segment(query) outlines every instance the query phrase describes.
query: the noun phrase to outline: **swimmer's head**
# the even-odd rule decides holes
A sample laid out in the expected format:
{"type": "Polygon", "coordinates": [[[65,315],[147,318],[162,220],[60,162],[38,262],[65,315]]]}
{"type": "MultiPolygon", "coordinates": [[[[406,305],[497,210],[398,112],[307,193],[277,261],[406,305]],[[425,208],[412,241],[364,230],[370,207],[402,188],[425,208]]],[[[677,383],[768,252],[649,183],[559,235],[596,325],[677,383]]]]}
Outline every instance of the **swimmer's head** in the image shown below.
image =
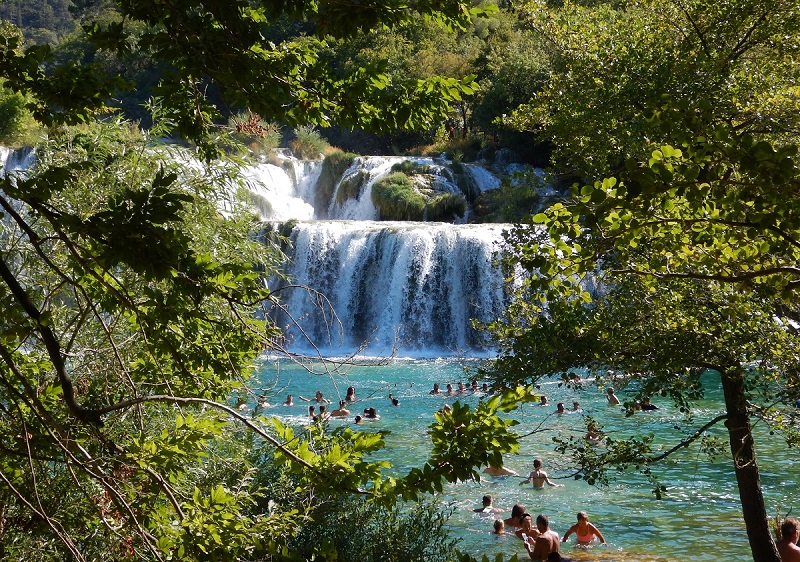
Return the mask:
{"type": "Polygon", "coordinates": [[[497,519],[494,523],[494,530],[495,534],[499,534],[503,532],[504,528],[504,521],[501,519],[497,519]]]}
{"type": "Polygon", "coordinates": [[[577,520],[579,521],[583,520],[588,522],[589,519],[586,511],[581,511],[577,513],[577,520]]]}
{"type": "Polygon", "coordinates": [[[511,517],[514,518],[518,518],[524,514],[525,512],[525,508],[523,505],[519,504],[515,504],[512,508],[511,513],[511,517]]]}
{"type": "Polygon", "coordinates": [[[533,465],[535,469],[538,469],[542,467],[542,462],[540,459],[536,459],[533,461],[533,465]]]}

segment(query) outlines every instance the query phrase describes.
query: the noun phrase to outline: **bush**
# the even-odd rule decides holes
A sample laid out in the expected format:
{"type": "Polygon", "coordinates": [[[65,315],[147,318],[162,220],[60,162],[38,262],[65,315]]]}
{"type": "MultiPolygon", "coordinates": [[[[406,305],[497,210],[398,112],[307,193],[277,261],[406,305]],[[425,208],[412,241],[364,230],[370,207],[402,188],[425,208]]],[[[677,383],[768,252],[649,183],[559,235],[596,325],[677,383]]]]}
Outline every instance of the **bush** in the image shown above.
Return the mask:
{"type": "Polygon", "coordinates": [[[433,503],[415,503],[390,509],[356,498],[345,498],[329,501],[318,509],[314,516],[314,524],[301,527],[297,535],[290,543],[291,550],[299,553],[305,559],[310,559],[322,544],[328,544],[335,552],[336,559],[346,562],[391,562],[399,560],[448,562],[457,560],[455,540],[451,538],[445,526],[450,513],[443,512],[433,503]]]}
{"type": "Polygon", "coordinates": [[[372,202],[379,209],[381,220],[399,220],[422,221],[424,217],[427,199],[415,189],[408,176],[401,172],[395,172],[386,176],[374,184],[372,190],[372,202]]]}
{"type": "Polygon", "coordinates": [[[401,172],[408,176],[426,174],[430,172],[430,166],[420,164],[411,160],[405,160],[395,164],[391,168],[391,172],[401,172]]]}
{"type": "Polygon", "coordinates": [[[36,137],[39,130],[39,126],[28,109],[25,107],[27,100],[22,94],[6,89],[0,83],[0,143],[9,146],[19,146],[26,145],[30,146],[36,144],[36,137]]]}
{"type": "Polygon", "coordinates": [[[529,222],[532,215],[539,211],[542,207],[543,203],[538,193],[540,183],[534,179],[526,180],[517,177],[514,183],[507,181],[499,188],[486,191],[480,194],[474,205],[474,213],[472,217],[472,222],[510,222],[514,223],[529,222]]]}
{"type": "Polygon", "coordinates": [[[290,141],[289,145],[295,157],[306,160],[318,160],[329,146],[327,142],[313,126],[302,126],[294,129],[295,138],[290,141]]]}
{"type": "MultiPolygon", "coordinates": [[[[275,149],[279,147],[282,137],[281,129],[277,124],[265,122],[258,115],[248,111],[239,113],[229,118],[228,124],[232,131],[231,135],[233,139],[241,144],[257,156],[268,156],[274,154],[275,149]]],[[[226,147],[230,152],[234,147],[226,147]]]]}

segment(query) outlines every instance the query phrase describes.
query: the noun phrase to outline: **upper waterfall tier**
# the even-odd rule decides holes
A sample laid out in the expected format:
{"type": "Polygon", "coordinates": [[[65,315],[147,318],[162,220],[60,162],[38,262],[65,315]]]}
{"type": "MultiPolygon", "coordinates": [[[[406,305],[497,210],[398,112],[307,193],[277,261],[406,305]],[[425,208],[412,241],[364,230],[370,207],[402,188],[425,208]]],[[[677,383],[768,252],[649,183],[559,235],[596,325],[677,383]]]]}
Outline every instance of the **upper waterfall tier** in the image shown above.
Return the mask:
{"type": "Polygon", "coordinates": [[[440,159],[419,157],[381,156],[358,156],[337,180],[328,198],[320,201],[318,184],[323,166],[321,162],[299,161],[284,153],[279,153],[279,160],[273,163],[263,163],[246,166],[243,171],[255,205],[265,220],[285,221],[290,220],[334,219],[339,220],[378,220],[380,212],[372,202],[372,189],[376,182],[391,173],[394,165],[404,162],[412,162],[424,168],[430,189],[439,193],[451,193],[471,201],[480,192],[499,187],[501,182],[499,177],[478,164],[463,164],[440,159]]]}
{"type": "Polygon", "coordinates": [[[314,292],[298,288],[280,292],[286,312],[276,316],[292,349],[311,349],[307,337],[325,354],[348,354],[366,345],[366,354],[386,355],[397,347],[401,355],[459,354],[483,349],[481,336],[472,325],[473,318],[484,322],[500,317],[506,303],[502,273],[495,259],[504,225],[455,225],[440,223],[319,221],[297,223],[291,235],[293,249],[288,273],[293,284],[311,287],[314,292]]]}

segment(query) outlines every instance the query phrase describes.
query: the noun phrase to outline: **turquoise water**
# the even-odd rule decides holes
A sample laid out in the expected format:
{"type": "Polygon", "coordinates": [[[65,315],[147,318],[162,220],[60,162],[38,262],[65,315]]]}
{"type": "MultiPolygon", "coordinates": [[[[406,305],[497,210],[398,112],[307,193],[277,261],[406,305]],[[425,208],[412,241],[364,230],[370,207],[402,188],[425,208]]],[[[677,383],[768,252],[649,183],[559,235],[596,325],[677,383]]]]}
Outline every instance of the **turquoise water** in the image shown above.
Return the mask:
{"type": "MultiPolygon", "coordinates": [[[[516,503],[522,503],[533,516],[543,512],[551,518],[551,527],[562,535],[576,520],[577,511],[586,510],[609,544],[575,549],[573,539],[562,550],[562,554],[580,560],[617,561],[627,560],[704,562],[751,559],[730,459],[726,455],[712,462],[695,447],[675,455],[654,469],[668,490],[663,500],[655,500],[648,480],[635,473],[613,474],[610,487],[596,487],[567,477],[573,471],[568,459],[554,452],[553,435],[584,434],[583,415],[592,415],[603,425],[606,432],[616,438],[653,432],[664,449],[677,442],[675,427],[684,425],[684,418],[666,398],[652,400],[662,409],[626,418],[620,407],[608,407],[602,389],[596,388],[593,380],[584,380],[581,389],[569,389],[554,381],[543,381],[540,391],[546,395],[551,405],[526,404],[512,416],[522,423],[514,429],[522,435],[540,427],[538,432],[522,437],[520,454],[507,457],[504,464],[521,475],[450,485],[437,499],[454,510],[449,525],[462,550],[477,555],[497,553],[527,555],[521,542],[515,536],[497,537],[491,534],[493,518],[473,513],[484,493],[493,494],[495,506],[508,510],[516,503]],[[551,478],[565,487],[536,490],[518,485],[532,469],[533,458],[541,458],[551,478]],[[558,416],[553,413],[559,400],[569,409],[574,401],[579,401],[583,411],[558,416]]],[[[336,406],[350,385],[356,387],[358,402],[350,406],[351,418],[331,421],[332,425],[353,423],[353,416],[367,407],[375,407],[382,419],[362,423],[363,431],[388,430],[386,456],[400,474],[423,463],[430,448],[426,432],[435,411],[457,399],[476,404],[481,395],[454,397],[428,395],[435,381],[444,389],[447,383],[468,382],[463,370],[468,363],[445,359],[397,361],[387,366],[349,367],[343,375],[313,375],[293,364],[268,362],[263,369],[263,380],[271,395],[267,413],[298,423],[305,423],[308,404],[297,399],[298,395],[312,397],[318,389],[336,406]],[[278,406],[288,394],[295,395],[295,407],[278,406]],[[389,393],[400,399],[399,407],[390,405],[389,393]]],[[[771,439],[757,427],[757,448],[768,515],[800,512],[796,491],[800,480],[795,460],[777,436],[771,439]]],[[[707,399],[696,405],[694,428],[721,412],[721,395],[712,376],[707,379],[707,399]]],[[[711,430],[724,437],[723,426],[711,430]]]]}

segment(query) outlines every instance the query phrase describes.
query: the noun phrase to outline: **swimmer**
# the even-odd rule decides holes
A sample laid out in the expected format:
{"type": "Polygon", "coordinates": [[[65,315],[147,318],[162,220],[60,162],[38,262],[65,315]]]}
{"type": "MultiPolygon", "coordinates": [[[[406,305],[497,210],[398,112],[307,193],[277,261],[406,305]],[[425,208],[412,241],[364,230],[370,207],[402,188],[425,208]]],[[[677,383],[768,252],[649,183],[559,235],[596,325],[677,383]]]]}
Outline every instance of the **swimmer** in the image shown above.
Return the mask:
{"type": "Polygon", "coordinates": [[[525,541],[525,546],[531,559],[535,561],[543,561],[547,562],[551,553],[558,553],[560,548],[560,538],[558,534],[549,528],[549,520],[546,515],[540,514],[536,520],[536,525],[539,533],[534,542],[532,541],[525,541]]]}
{"type": "Polygon", "coordinates": [[[350,386],[349,388],[348,386],[347,393],[345,399],[348,402],[354,402],[357,400],[356,397],[356,392],[354,387],[350,386]]]}
{"type": "Polygon", "coordinates": [[[522,526],[520,519],[523,514],[525,514],[525,507],[521,504],[515,504],[512,508],[510,517],[505,519],[503,523],[507,526],[517,528],[522,526]]]}
{"type": "Polygon", "coordinates": [[[442,393],[440,389],[439,383],[434,383],[433,388],[429,393],[431,395],[441,395],[442,393]]]}
{"type": "Polygon", "coordinates": [[[518,476],[517,472],[512,470],[505,467],[495,467],[489,466],[483,470],[483,473],[487,474],[491,476],[518,476]]]}
{"type": "Polygon", "coordinates": [[[505,525],[503,519],[496,519],[493,525],[493,530],[492,534],[499,535],[506,535],[505,529],[505,525]]]}
{"type": "Polygon", "coordinates": [[[299,399],[306,402],[314,401],[320,403],[330,404],[331,402],[330,400],[326,399],[323,395],[322,391],[317,390],[314,398],[310,399],[302,396],[298,396],[299,399]]]}
{"type": "Polygon", "coordinates": [[[547,406],[548,405],[548,401],[546,396],[542,395],[540,398],[540,400],[539,405],[543,406],[547,406]]]}
{"type": "Polygon", "coordinates": [[[793,518],[785,518],[781,525],[781,535],[782,539],[776,544],[782,562],[800,562],[800,548],[797,544],[800,533],[800,521],[793,518]]]}
{"type": "Polygon", "coordinates": [[[344,417],[349,416],[351,412],[346,408],[346,404],[347,404],[345,400],[340,400],[338,408],[330,413],[330,417],[344,417]]]}
{"type": "Polygon", "coordinates": [[[556,484],[550,480],[546,472],[542,470],[543,462],[539,459],[535,459],[533,463],[534,469],[529,475],[527,479],[521,482],[520,485],[524,485],[532,481],[533,481],[533,489],[543,489],[544,487],[545,483],[552,487],[564,487],[564,484],[556,484]]]}
{"type": "Polygon", "coordinates": [[[503,510],[499,508],[493,506],[493,497],[489,494],[485,494],[482,499],[482,507],[480,508],[473,509],[474,512],[479,513],[483,513],[487,514],[498,513],[502,512],[503,510]]]}
{"type": "Polygon", "coordinates": [[[603,545],[606,542],[602,534],[596,526],[589,522],[588,514],[584,510],[577,513],[577,523],[568,529],[561,541],[567,542],[569,535],[575,532],[577,540],[577,545],[583,546],[588,545],[597,537],[603,545]]]}
{"type": "Polygon", "coordinates": [[[609,405],[620,405],[620,401],[615,392],[613,387],[608,387],[606,397],[609,405]]]}
{"type": "Polygon", "coordinates": [[[520,518],[521,527],[513,533],[524,542],[533,541],[538,537],[539,531],[533,526],[533,519],[530,514],[524,513],[520,518]]]}
{"type": "Polygon", "coordinates": [[[578,401],[574,401],[573,403],[573,407],[572,411],[575,412],[580,412],[581,410],[580,404],[578,401]]]}
{"type": "Polygon", "coordinates": [[[565,408],[563,402],[559,402],[558,404],[557,402],[557,409],[555,413],[560,415],[565,413],[565,408]]]}
{"type": "Polygon", "coordinates": [[[659,408],[651,403],[649,397],[644,397],[641,404],[641,410],[644,411],[651,411],[658,410],[659,408]]]}
{"type": "Polygon", "coordinates": [[[362,420],[363,419],[361,415],[356,415],[354,420],[355,424],[360,424],[362,420]]]}
{"type": "Polygon", "coordinates": [[[286,401],[281,405],[285,406],[293,406],[294,404],[293,399],[293,395],[289,394],[287,397],[286,401]]]}
{"type": "Polygon", "coordinates": [[[590,421],[587,425],[587,433],[584,438],[587,442],[593,445],[602,445],[603,443],[602,436],[600,430],[597,425],[594,421],[590,421]]]}

